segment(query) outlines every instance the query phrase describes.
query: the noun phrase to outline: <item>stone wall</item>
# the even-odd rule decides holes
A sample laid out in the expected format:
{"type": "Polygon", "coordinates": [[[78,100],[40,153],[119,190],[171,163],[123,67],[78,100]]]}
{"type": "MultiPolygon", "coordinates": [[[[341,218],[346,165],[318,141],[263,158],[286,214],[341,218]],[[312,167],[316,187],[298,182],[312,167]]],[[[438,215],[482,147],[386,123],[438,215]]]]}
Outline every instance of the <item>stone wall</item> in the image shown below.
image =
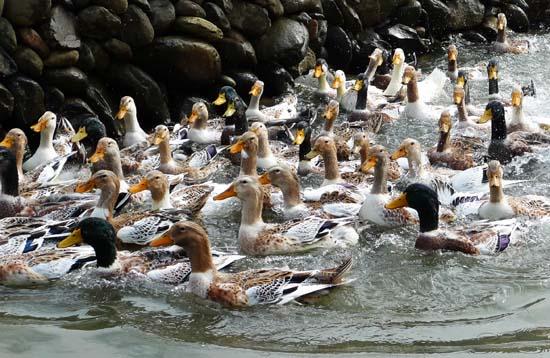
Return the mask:
{"type": "MultiPolygon", "coordinates": [[[[158,123],[177,120],[189,104],[188,96],[201,95],[212,99],[221,84],[234,84],[244,94],[258,75],[267,83],[266,92],[280,93],[292,86],[293,78],[311,67],[316,56],[324,56],[333,67],[355,72],[363,70],[368,56],[375,46],[388,48],[400,45],[407,51],[426,52],[434,40],[443,39],[451,32],[465,32],[465,36],[477,41],[491,41],[495,35],[493,25],[496,13],[503,11],[508,14],[510,27],[519,31],[526,31],[530,24],[525,12],[537,20],[548,20],[548,0],[227,0],[0,0],[0,124],[3,130],[16,126],[27,130],[45,110],[51,110],[71,119],[71,115],[86,113],[97,116],[113,131],[113,114],[122,95],[132,95],[137,102],[140,121],[148,128],[158,123]]],[[[33,134],[30,141],[36,142],[37,135],[33,134]]]]}

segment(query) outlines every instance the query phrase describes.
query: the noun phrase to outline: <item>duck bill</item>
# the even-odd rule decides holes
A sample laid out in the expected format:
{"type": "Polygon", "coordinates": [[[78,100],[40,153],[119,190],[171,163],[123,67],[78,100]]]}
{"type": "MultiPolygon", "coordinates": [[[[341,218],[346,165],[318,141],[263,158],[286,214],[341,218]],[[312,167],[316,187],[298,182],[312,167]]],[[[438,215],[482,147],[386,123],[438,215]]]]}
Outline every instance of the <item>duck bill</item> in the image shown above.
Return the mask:
{"type": "Polygon", "coordinates": [[[224,114],[222,115],[225,117],[229,117],[233,115],[236,111],[235,104],[233,102],[229,102],[227,106],[227,108],[224,114]]]}
{"type": "Polygon", "coordinates": [[[260,184],[265,185],[271,184],[271,181],[269,177],[268,173],[265,173],[258,178],[260,184]]]}
{"type": "Polygon", "coordinates": [[[392,59],[392,63],[395,67],[395,65],[400,65],[402,62],[402,60],[400,56],[398,55],[394,55],[392,59]]]}
{"type": "Polygon", "coordinates": [[[462,77],[458,77],[456,81],[456,85],[460,87],[464,88],[465,82],[465,81],[464,77],[460,76],[462,77]]]}
{"type": "Polygon", "coordinates": [[[405,193],[402,193],[400,196],[387,203],[385,206],[386,209],[395,209],[405,207],[409,206],[408,205],[408,203],[407,198],[405,193]]]}
{"type": "Polygon", "coordinates": [[[305,157],[310,160],[315,158],[320,155],[320,153],[314,150],[312,150],[306,154],[305,157]]]}
{"type": "Polygon", "coordinates": [[[456,61],[457,59],[457,54],[453,51],[448,53],[448,61],[456,61]]]}
{"type": "Polygon", "coordinates": [[[439,127],[440,132],[447,134],[450,130],[450,124],[448,123],[441,123],[439,127]]]}
{"type": "Polygon", "coordinates": [[[226,98],[224,93],[220,93],[217,98],[213,103],[213,104],[218,106],[223,104],[226,103],[226,98]]]}
{"type": "Polygon", "coordinates": [[[77,184],[76,189],[75,187],[75,192],[80,193],[84,193],[89,192],[95,188],[95,180],[93,179],[91,179],[86,182],[77,184]]]}
{"type": "Polygon", "coordinates": [[[234,185],[230,185],[225,191],[213,197],[213,200],[217,201],[226,199],[228,198],[237,196],[237,194],[235,190],[234,185]]]}
{"type": "Polygon", "coordinates": [[[196,111],[192,111],[192,112],[188,118],[187,121],[190,125],[194,124],[198,117],[198,113],[196,111]]]}
{"type": "Polygon", "coordinates": [[[1,141],[3,142],[0,142],[0,146],[7,148],[12,148],[14,142],[13,139],[7,136],[1,141]]]}
{"type": "Polygon", "coordinates": [[[370,157],[361,167],[361,171],[363,172],[367,172],[371,169],[375,167],[377,163],[377,158],[373,157],[370,157]]]}
{"type": "Polygon", "coordinates": [[[129,188],[129,192],[133,194],[138,193],[143,191],[148,190],[148,183],[147,179],[143,178],[138,184],[133,185],[129,188]]]}
{"type": "Polygon", "coordinates": [[[406,85],[410,82],[411,78],[410,76],[404,76],[402,80],[402,84],[406,85]]]}
{"type": "Polygon", "coordinates": [[[244,142],[240,140],[238,141],[230,147],[230,152],[231,154],[235,154],[239,153],[243,150],[244,146],[244,142]]]}
{"type": "Polygon", "coordinates": [[[453,97],[454,104],[457,105],[461,103],[463,98],[462,95],[458,94],[454,94],[453,97]]]}
{"type": "Polygon", "coordinates": [[[316,65],[313,74],[314,79],[315,78],[320,78],[323,73],[322,66],[320,65],[316,65]]]}
{"type": "Polygon", "coordinates": [[[105,150],[102,148],[97,148],[95,152],[89,159],[91,163],[95,163],[99,161],[104,159],[105,154],[105,150]]]}
{"type": "Polygon", "coordinates": [[[152,240],[149,244],[149,246],[154,247],[165,246],[169,246],[174,245],[174,241],[171,236],[169,232],[167,230],[167,232],[156,238],[152,240]]]}
{"type": "Polygon", "coordinates": [[[490,67],[488,70],[488,76],[489,80],[494,80],[498,79],[498,72],[496,68],[497,67],[490,67]]]}
{"type": "Polygon", "coordinates": [[[38,122],[30,127],[32,130],[38,133],[41,132],[47,127],[48,121],[46,118],[40,118],[38,122]]]}
{"type": "Polygon", "coordinates": [[[396,160],[400,158],[406,157],[407,156],[407,152],[405,149],[401,148],[391,154],[391,160],[396,160]]]}
{"type": "Polygon", "coordinates": [[[65,248],[77,245],[83,243],[83,237],[82,239],[81,229],[79,228],[80,229],[73,230],[69,236],[63,240],[58,243],[57,247],[60,248],[65,248]]]}
{"type": "Polygon", "coordinates": [[[153,143],[154,145],[158,145],[162,143],[164,139],[163,137],[159,135],[155,135],[153,138],[153,143]]]}
{"type": "Polygon", "coordinates": [[[298,129],[300,130],[297,130],[294,141],[294,145],[300,145],[304,142],[305,138],[305,131],[302,129],[298,129]]]}
{"type": "Polygon", "coordinates": [[[87,137],[88,135],[86,131],[85,127],[80,127],[78,132],[70,138],[72,143],[76,143],[81,141],[87,137]]]}
{"type": "Polygon", "coordinates": [[[521,106],[522,98],[521,99],[522,94],[518,92],[513,92],[512,95],[512,106],[515,107],[519,107],[521,106]]]}
{"type": "Polygon", "coordinates": [[[254,84],[249,94],[255,97],[256,97],[260,96],[261,92],[261,87],[259,86],[260,85],[254,84]]]}
{"type": "Polygon", "coordinates": [[[480,116],[479,123],[484,124],[482,123],[487,123],[488,121],[492,120],[493,116],[492,114],[492,110],[487,108],[481,117],[480,116]]]}
{"type": "Polygon", "coordinates": [[[364,81],[362,80],[356,80],[354,86],[354,90],[358,92],[362,89],[363,89],[364,85],[364,81]]]}
{"type": "Polygon", "coordinates": [[[118,119],[120,120],[124,119],[128,111],[128,108],[125,106],[121,106],[120,105],[119,110],[116,115],[116,119],[118,119]]]}
{"type": "Polygon", "coordinates": [[[495,175],[491,175],[489,179],[489,183],[490,187],[500,187],[500,179],[499,177],[495,175]]]}
{"type": "Polygon", "coordinates": [[[335,77],[335,78],[331,86],[333,89],[337,89],[338,88],[342,85],[342,81],[340,77],[335,77]]]}

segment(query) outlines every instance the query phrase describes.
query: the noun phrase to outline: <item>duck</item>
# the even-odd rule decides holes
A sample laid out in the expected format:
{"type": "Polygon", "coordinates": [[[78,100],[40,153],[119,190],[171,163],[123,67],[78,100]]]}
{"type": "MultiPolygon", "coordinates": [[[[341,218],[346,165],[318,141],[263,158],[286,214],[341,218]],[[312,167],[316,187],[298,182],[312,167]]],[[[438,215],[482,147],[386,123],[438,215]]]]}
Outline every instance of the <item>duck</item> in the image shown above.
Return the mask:
{"type": "Polygon", "coordinates": [[[125,96],[121,98],[118,112],[115,117],[119,120],[124,120],[125,133],[122,140],[123,148],[131,146],[140,143],[147,142],[147,135],[138,122],[136,105],[133,98],[129,96],[125,96]]]}
{"type": "Polygon", "coordinates": [[[235,89],[229,86],[223,86],[220,90],[217,98],[213,103],[214,105],[219,106],[227,103],[227,108],[223,115],[226,119],[226,127],[222,133],[221,145],[229,145],[231,141],[230,140],[231,135],[235,136],[239,136],[248,131],[248,121],[246,115],[247,106],[235,90],[235,89]]]}
{"type": "Polygon", "coordinates": [[[17,128],[11,128],[5,136],[1,143],[0,141],[0,146],[9,149],[15,156],[16,160],[16,164],[19,180],[23,180],[24,176],[23,167],[23,161],[25,152],[28,142],[27,137],[21,129],[17,128]]]}
{"type": "Polygon", "coordinates": [[[464,170],[472,167],[476,165],[471,148],[468,147],[463,140],[456,139],[458,140],[451,141],[451,136],[452,122],[450,112],[446,110],[441,113],[439,121],[439,140],[436,146],[432,148],[428,151],[428,157],[431,165],[443,165],[454,170],[464,170]]]}
{"type": "Polygon", "coordinates": [[[28,160],[23,163],[23,170],[28,171],[32,170],[44,164],[53,160],[58,157],[58,153],[54,150],[53,141],[54,135],[57,123],[57,117],[53,112],[47,111],[39,118],[38,122],[30,127],[34,131],[40,133],[40,142],[39,146],[33,155],[28,160]]]}
{"type": "Polygon", "coordinates": [[[237,197],[242,201],[241,222],[238,238],[241,250],[247,255],[265,255],[298,253],[322,247],[344,247],[354,245],[358,242],[358,234],[349,224],[350,220],[330,220],[312,217],[294,222],[289,222],[278,224],[265,224],[262,218],[263,198],[263,191],[261,185],[256,177],[248,176],[240,176],[226,190],[215,196],[213,200],[222,200],[232,197],[237,197]]]}
{"type": "Polygon", "coordinates": [[[256,134],[258,138],[257,163],[257,167],[261,169],[268,169],[273,166],[278,164],[278,159],[274,156],[269,143],[269,134],[265,124],[259,122],[255,122],[250,125],[250,131],[256,134]]]}
{"type": "MultiPolygon", "coordinates": [[[[27,211],[28,203],[24,198],[20,196],[19,189],[19,180],[15,155],[10,150],[0,146],[0,182],[1,186],[0,191],[0,219],[12,216],[14,216],[27,211]]],[[[32,210],[28,213],[32,213],[32,210]]]]}
{"type": "Polygon", "coordinates": [[[324,126],[319,135],[320,136],[327,136],[333,139],[335,143],[337,152],[337,156],[338,160],[343,161],[348,161],[351,154],[351,151],[347,143],[350,138],[349,136],[351,132],[335,134],[334,124],[339,114],[339,103],[335,100],[330,100],[325,108],[323,116],[325,120],[324,126]]]}
{"type": "Polygon", "coordinates": [[[120,179],[121,183],[120,188],[121,192],[128,192],[128,185],[125,180],[125,176],[122,167],[119,148],[117,143],[113,138],[105,137],[99,140],[94,154],[89,159],[90,163],[92,163],[92,174],[100,170],[110,170],[120,179]]]}
{"type": "Polygon", "coordinates": [[[195,143],[202,144],[213,144],[220,143],[221,137],[221,133],[214,129],[206,127],[209,116],[207,106],[202,102],[195,102],[192,107],[192,111],[188,119],[188,123],[190,127],[187,134],[188,139],[195,143]]]}
{"type": "Polygon", "coordinates": [[[487,69],[489,88],[489,100],[497,100],[501,99],[501,95],[499,93],[498,77],[499,65],[497,60],[491,59],[487,65],[487,69]]]}
{"type": "Polygon", "coordinates": [[[396,48],[393,55],[392,60],[393,68],[391,76],[391,80],[387,87],[382,94],[385,96],[394,97],[400,93],[403,87],[402,82],[403,74],[405,69],[408,65],[405,61],[405,55],[402,49],[396,48]]]}
{"type": "Polygon", "coordinates": [[[462,70],[459,70],[458,73],[456,80],[456,86],[463,88],[464,92],[464,98],[466,105],[469,105],[471,101],[470,90],[469,75],[466,71],[462,70]]]}
{"type": "MultiPolygon", "coordinates": [[[[375,48],[369,57],[369,63],[366,69],[363,73],[368,84],[372,82],[371,81],[375,78],[377,69],[384,64],[388,55],[386,51],[379,48],[375,48]]],[[[388,83],[390,82],[383,81],[382,82],[388,83]]]]}
{"type": "Polygon", "coordinates": [[[511,99],[512,108],[511,113],[511,118],[507,126],[507,130],[509,133],[516,132],[522,132],[541,133],[542,129],[538,124],[531,120],[526,118],[523,112],[523,93],[522,89],[519,85],[515,85],[512,92],[511,99]]]}
{"type": "MultiPolygon", "coordinates": [[[[369,153],[371,146],[370,139],[368,133],[363,131],[355,133],[353,137],[353,154],[359,154],[360,164],[359,169],[362,173],[367,174],[374,174],[372,167],[367,170],[367,162],[369,158],[369,153]]],[[[401,168],[398,163],[394,161],[390,161],[388,166],[387,173],[388,178],[392,181],[399,179],[401,176],[401,168]]]]}
{"type": "Polygon", "coordinates": [[[457,108],[458,123],[457,124],[457,130],[459,130],[462,136],[474,137],[479,136],[484,133],[488,131],[489,127],[485,124],[481,124],[477,122],[478,117],[468,115],[467,107],[465,101],[465,91],[463,87],[456,85],[453,91],[453,101],[457,108]]]}
{"type": "Polygon", "coordinates": [[[180,221],[172,226],[166,234],[154,240],[150,245],[155,247],[159,246],[176,245],[183,248],[189,256],[191,264],[191,269],[187,291],[199,297],[230,307],[241,307],[270,304],[284,304],[309,294],[341,285],[345,283],[344,276],[351,268],[351,259],[347,260],[336,268],[307,271],[294,271],[286,269],[267,269],[253,270],[231,273],[219,273],[213,261],[208,236],[205,230],[195,223],[188,221],[180,221]]]}
{"type": "Polygon", "coordinates": [[[420,231],[416,239],[415,247],[420,250],[433,251],[437,250],[456,251],[471,255],[478,255],[482,254],[489,255],[502,252],[518,239],[516,221],[505,222],[500,225],[494,224],[484,225],[473,223],[464,228],[444,229],[439,229],[439,202],[437,193],[431,188],[423,184],[417,183],[408,186],[402,194],[385,205],[386,209],[396,209],[406,207],[410,207],[418,212],[420,231]]]}
{"type": "Polygon", "coordinates": [[[294,95],[288,95],[284,97],[283,101],[273,106],[264,108],[260,110],[259,103],[264,90],[264,81],[257,80],[253,85],[251,90],[249,93],[251,97],[249,105],[245,113],[247,119],[249,123],[255,122],[268,123],[280,123],[289,119],[295,118],[297,115],[296,103],[297,105],[297,97],[294,95]]]}
{"type": "Polygon", "coordinates": [[[347,117],[348,122],[357,122],[361,123],[361,128],[366,131],[373,133],[377,133],[383,124],[391,121],[391,117],[385,113],[381,112],[372,112],[368,110],[367,103],[368,83],[365,83],[365,79],[364,74],[359,74],[354,84],[354,89],[357,93],[357,99],[355,108],[347,117]]]}
{"type": "Polygon", "coordinates": [[[318,79],[318,87],[315,92],[316,95],[321,98],[336,98],[337,94],[336,90],[331,87],[327,79],[328,71],[329,70],[327,62],[322,58],[318,58],[316,62],[315,69],[314,67],[313,77],[318,79]]]}
{"type": "Polygon", "coordinates": [[[401,114],[402,118],[409,118],[419,120],[432,120],[434,116],[430,109],[419,96],[419,91],[416,72],[413,66],[407,66],[404,71],[402,83],[407,86],[407,102],[401,114]]]}
{"type": "Polygon", "coordinates": [[[521,216],[525,216],[534,219],[540,219],[550,215],[550,202],[546,197],[537,195],[513,196],[505,195],[503,189],[503,168],[498,160],[493,160],[488,163],[487,174],[489,189],[488,193],[476,195],[465,195],[457,198],[453,201],[453,205],[460,208],[464,213],[468,213],[467,209],[472,209],[477,207],[477,213],[480,218],[493,221],[514,218],[521,216]],[[466,210],[459,207],[466,203],[466,210]]]}
{"type": "Polygon", "coordinates": [[[448,66],[447,75],[452,81],[456,81],[458,77],[458,68],[457,61],[458,51],[455,45],[451,43],[448,47],[447,51],[448,61],[448,66]]]}
{"type": "Polygon", "coordinates": [[[312,133],[313,131],[309,123],[305,121],[299,121],[296,126],[296,131],[295,138],[292,144],[299,145],[299,159],[297,167],[297,174],[300,176],[306,176],[312,173],[318,173],[318,168],[312,165],[311,160],[306,155],[311,151],[312,147],[311,140],[312,142],[312,133]]]}
{"type": "Polygon", "coordinates": [[[507,19],[504,13],[499,13],[497,16],[497,36],[496,40],[493,44],[493,48],[498,52],[502,53],[523,54],[528,53],[529,49],[529,43],[526,41],[510,41],[507,37],[506,28],[507,30],[507,19]]]}
{"type": "Polygon", "coordinates": [[[102,138],[107,136],[105,125],[96,117],[87,117],[80,122],[80,126],[78,130],[71,139],[71,142],[76,143],[81,143],[87,148],[91,148],[92,154],[97,145],[98,141],[102,138]]]}
{"type": "Polygon", "coordinates": [[[257,166],[259,141],[258,136],[253,132],[249,131],[241,135],[238,139],[230,148],[230,153],[233,154],[241,153],[241,160],[239,176],[247,175],[245,176],[257,176],[257,166]]]}
{"type": "MultiPolygon", "coordinates": [[[[58,243],[58,247],[64,250],[75,245],[85,245],[78,248],[91,248],[95,254],[96,272],[102,276],[116,276],[135,275],[145,277],[153,281],[176,285],[187,282],[191,269],[190,261],[181,247],[173,246],[169,248],[135,252],[117,251],[115,229],[108,221],[98,218],[86,218],[79,222],[68,237],[58,243]]],[[[244,257],[239,255],[220,255],[218,252],[211,262],[214,268],[221,269],[244,257]]]]}
{"type": "Polygon", "coordinates": [[[305,156],[310,160],[315,158],[320,155],[322,156],[324,164],[324,179],[321,186],[325,186],[335,184],[344,183],[345,181],[340,174],[338,164],[338,159],[336,153],[336,145],[334,139],[328,136],[324,136],[322,135],[316,139],[315,143],[311,151],[305,156]]]}
{"type": "Polygon", "coordinates": [[[331,88],[336,89],[336,99],[339,103],[341,108],[345,111],[350,111],[354,109],[356,105],[357,97],[357,93],[350,88],[348,88],[348,84],[345,73],[341,70],[337,70],[334,75],[334,79],[331,85],[331,88]]]}
{"type": "Polygon", "coordinates": [[[388,192],[388,171],[390,164],[390,157],[385,147],[379,145],[375,145],[368,151],[368,159],[363,163],[362,170],[367,171],[374,168],[374,182],[369,193],[365,194],[365,198],[359,210],[358,215],[360,219],[382,227],[397,227],[411,224],[415,224],[419,221],[414,214],[410,210],[404,209],[389,210],[383,206],[390,201],[390,196],[388,192]]]}

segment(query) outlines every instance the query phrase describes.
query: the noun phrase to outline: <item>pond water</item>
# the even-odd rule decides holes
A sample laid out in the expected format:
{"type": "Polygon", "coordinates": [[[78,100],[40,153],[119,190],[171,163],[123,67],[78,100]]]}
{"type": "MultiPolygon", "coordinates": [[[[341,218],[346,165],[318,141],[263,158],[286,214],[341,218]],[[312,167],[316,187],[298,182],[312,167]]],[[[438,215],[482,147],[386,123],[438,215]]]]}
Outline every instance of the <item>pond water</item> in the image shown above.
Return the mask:
{"type": "MultiPolygon", "coordinates": [[[[511,352],[515,356],[550,350],[550,338],[550,223],[537,222],[529,225],[520,244],[492,257],[471,257],[455,253],[427,254],[414,249],[416,227],[382,232],[363,230],[361,243],[352,252],[355,263],[350,275],[357,280],[312,304],[262,307],[234,310],[223,308],[166,286],[133,280],[110,280],[91,278],[87,274],[76,273],[45,287],[19,289],[0,286],[0,357],[30,357],[103,356],[146,357],[195,356],[199,357],[306,356],[317,354],[382,355],[410,355],[432,353],[441,356],[461,357],[473,352],[490,353],[492,357],[511,352]]],[[[550,116],[550,69],[547,56],[550,51],[550,34],[529,34],[534,50],[526,55],[504,55],[495,57],[500,61],[500,90],[508,98],[514,83],[527,84],[532,78],[536,84],[538,97],[524,100],[525,111],[530,115],[550,116]]],[[[541,150],[526,158],[521,158],[508,165],[506,174],[509,178],[532,179],[513,192],[547,195],[550,176],[550,150],[541,150]]],[[[334,265],[350,253],[345,250],[324,250],[301,256],[282,256],[262,258],[248,258],[236,263],[231,269],[287,265],[294,268],[310,268],[334,265]]],[[[212,210],[212,215],[204,216],[203,222],[208,228],[213,247],[235,249],[240,216],[236,201],[229,213],[212,210]]],[[[436,123],[431,126],[410,121],[405,125],[393,126],[373,138],[393,150],[404,137],[416,137],[425,146],[435,144],[436,123]]],[[[483,66],[493,54],[486,46],[459,45],[459,66],[483,66]]],[[[426,74],[436,65],[446,71],[446,51],[442,50],[428,57],[419,59],[419,64],[426,74]]],[[[487,101],[488,86],[486,80],[471,82],[473,103],[484,105],[487,101]]],[[[435,104],[449,107],[450,97],[442,95],[435,104]]]]}

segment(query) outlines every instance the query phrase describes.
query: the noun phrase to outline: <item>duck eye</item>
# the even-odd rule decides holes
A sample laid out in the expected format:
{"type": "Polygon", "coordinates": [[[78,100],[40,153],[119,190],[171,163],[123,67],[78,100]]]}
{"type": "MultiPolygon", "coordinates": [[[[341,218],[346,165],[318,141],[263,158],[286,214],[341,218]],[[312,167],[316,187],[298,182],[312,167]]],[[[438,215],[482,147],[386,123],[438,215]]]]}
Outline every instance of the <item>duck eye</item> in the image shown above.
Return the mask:
{"type": "Polygon", "coordinates": [[[416,143],[412,142],[411,141],[410,145],[414,145],[416,143]]]}
{"type": "Polygon", "coordinates": [[[325,143],[328,144],[330,142],[327,140],[325,140],[325,143]]]}

